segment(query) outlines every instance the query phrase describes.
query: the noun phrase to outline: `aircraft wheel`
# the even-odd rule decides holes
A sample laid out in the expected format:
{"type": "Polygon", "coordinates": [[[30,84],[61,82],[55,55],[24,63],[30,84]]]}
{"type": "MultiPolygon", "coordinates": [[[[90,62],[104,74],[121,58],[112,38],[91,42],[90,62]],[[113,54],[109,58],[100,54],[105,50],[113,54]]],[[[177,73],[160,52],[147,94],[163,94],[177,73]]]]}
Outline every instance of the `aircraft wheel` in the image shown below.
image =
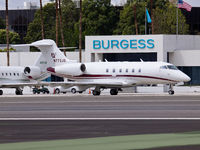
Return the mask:
{"type": "Polygon", "coordinates": [[[97,91],[93,90],[93,95],[95,96],[99,96],[101,92],[99,91],[97,91]]]}
{"type": "Polygon", "coordinates": [[[174,91],[173,90],[169,90],[168,92],[170,95],[174,95],[174,91]]]}
{"type": "Polygon", "coordinates": [[[15,91],[16,95],[23,95],[23,94],[22,90],[16,89],[16,93],[15,91]]]}
{"type": "Polygon", "coordinates": [[[118,90],[116,89],[111,89],[110,92],[111,95],[117,95],[118,94],[118,90]]]}
{"type": "Polygon", "coordinates": [[[55,94],[59,94],[60,93],[60,89],[56,88],[55,90],[55,94]]]}
{"type": "Polygon", "coordinates": [[[0,90],[0,95],[3,95],[3,90],[0,90]]]}
{"type": "Polygon", "coordinates": [[[71,91],[74,95],[76,93],[76,89],[74,88],[72,88],[71,91]]]}

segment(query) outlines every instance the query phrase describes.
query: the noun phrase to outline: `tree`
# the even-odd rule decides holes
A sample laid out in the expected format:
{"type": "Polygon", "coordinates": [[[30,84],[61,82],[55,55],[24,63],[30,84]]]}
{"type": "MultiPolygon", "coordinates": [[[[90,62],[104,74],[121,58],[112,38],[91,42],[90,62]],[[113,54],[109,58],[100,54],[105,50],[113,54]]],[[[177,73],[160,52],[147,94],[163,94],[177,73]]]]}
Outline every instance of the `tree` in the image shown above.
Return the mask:
{"type": "Polygon", "coordinates": [[[137,20],[138,32],[138,34],[144,34],[145,32],[145,3],[143,2],[137,2],[137,8],[135,13],[137,14],[136,17],[137,17],[136,19],[134,14],[133,16],[133,10],[135,3],[127,3],[124,7],[124,8],[120,13],[120,19],[118,23],[117,27],[114,31],[114,34],[118,34],[127,35],[136,34],[136,27],[135,20],[137,20]]]}
{"type": "MultiPolygon", "coordinates": [[[[62,10],[63,17],[62,21],[63,23],[63,27],[65,30],[63,32],[65,38],[64,41],[67,46],[77,46],[78,40],[77,33],[74,32],[74,26],[78,21],[78,13],[76,9],[75,4],[70,0],[62,0],[61,6],[62,10]]],[[[45,38],[47,39],[51,39],[56,40],[56,22],[55,24],[56,17],[56,13],[55,4],[53,3],[49,3],[43,7],[43,16],[44,20],[45,38]]],[[[25,38],[24,39],[26,43],[30,43],[40,39],[42,39],[41,34],[40,32],[35,32],[37,31],[41,31],[40,15],[40,11],[38,9],[35,14],[34,21],[29,24],[27,34],[25,38]]],[[[58,42],[58,46],[62,46],[62,43],[61,38],[58,39],[60,39],[58,42]]],[[[61,36],[59,31],[58,30],[59,36],[58,34],[59,37],[61,36]]]]}
{"type": "Polygon", "coordinates": [[[8,0],[6,0],[6,36],[7,50],[7,66],[11,65],[10,64],[9,50],[9,31],[8,18],[8,0]]]}
{"type": "Polygon", "coordinates": [[[42,0],[40,0],[40,11],[41,25],[41,30],[42,38],[43,40],[45,36],[44,35],[44,26],[43,15],[43,11],[42,0]]]}
{"type": "Polygon", "coordinates": [[[1,17],[0,20],[0,29],[5,29],[5,22],[1,17]]]}
{"type": "MultiPolygon", "coordinates": [[[[153,0],[147,0],[147,4],[143,1],[137,1],[137,17],[139,34],[144,34],[145,32],[145,7],[146,5],[149,10],[152,6],[153,18],[153,30],[154,34],[175,34],[176,32],[176,7],[167,0],[163,1],[164,0],[157,0],[151,1],[153,0]]],[[[136,26],[134,22],[135,18],[133,14],[133,10],[132,9],[134,5],[133,3],[128,3],[121,12],[120,15],[120,20],[117,27],[114,32],[114,34],[120,34],[127,35],[136,34],[136,26]]],[[[180,13],[179,20],[179,33],[184,34],[188,33],[188,25],[186,24],[186,20],[180,10],[179,11],[179,15],[180,13]]]]}
{"type": "MultiPolygon", "coordinates": [[[[9,38],[9,43],[14,44],[20,44],[20,37],[18,33],[14,32],[12,32],[10,31],[8,36],[9,38]]],[[[0,44],[5,44],[7,40],[5,39],[7,39],[6,36],[6,30],[4,29],[0,29],[0,44]]]]}
{"type": "Polygon", "coordinates": [[[119,11],[114,7],[110,5],[110,0],[84,0],[83,3],[83,16],[82,20],[83,26],[83,35],[111,35],[113,32],[113,28],[115,28],[119,19],[119,11]]]}
{"type": "MultiPolygon", "coordinates": [[[[154,30],[155,34],[176,34],[176,24],[177,26],[176,20],[177,22],[176,13],[176,7],[174,5],[170,4],[166,4],[166,9],[164,9],[156,8],[154,11],[154,19],[155,21],[154,26],[155,26],[154,30]]],[[[188,34],[189,32],[189,26],[190,25],[186,24],[186,19],[184,15],[182,14],[180,8],[179,11],[179,33],[182,34],[188,34]]]]}

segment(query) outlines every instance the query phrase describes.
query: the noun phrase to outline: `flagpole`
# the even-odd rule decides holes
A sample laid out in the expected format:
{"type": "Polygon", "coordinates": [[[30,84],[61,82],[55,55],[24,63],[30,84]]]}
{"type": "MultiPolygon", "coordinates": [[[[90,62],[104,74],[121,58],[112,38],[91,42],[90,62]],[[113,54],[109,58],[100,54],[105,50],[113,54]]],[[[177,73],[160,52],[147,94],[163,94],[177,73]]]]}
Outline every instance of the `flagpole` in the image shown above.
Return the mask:
{"type": "Polygon", "coordinates": [[[146,6],[145,8],[145,36],[147,33],[147,21],[146,10],[146,6]]]}
{"type": "Polygon", "coordinates": [[[177,1],[177,9],[176,14],[177,18],[177,22],[176,25],[177,23],[176,28],[176,35],[178,35],[178,25],[179,27],[178,22],[178,17],[179,19],[178,14],[178,0],[177,1]]]}

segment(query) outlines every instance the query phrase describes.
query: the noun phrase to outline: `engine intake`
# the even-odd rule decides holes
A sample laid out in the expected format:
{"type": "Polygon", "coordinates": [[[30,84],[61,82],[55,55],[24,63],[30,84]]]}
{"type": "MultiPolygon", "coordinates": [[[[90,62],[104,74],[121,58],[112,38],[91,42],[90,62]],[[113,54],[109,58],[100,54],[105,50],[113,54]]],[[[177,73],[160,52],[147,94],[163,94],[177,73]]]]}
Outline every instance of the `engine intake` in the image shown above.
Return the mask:
{"type": "Polygon", "coordinates": [[[35,79],[39,77],[40,77],[41,73],[41,71],[39,67],[33,66],[27,66],[29,67],[25,67],[24,71],[24,75],[31,79],[35,79]]]}
{"type": "Polygon", "coordinates": [[[81,75],[86,71],[86,67],[85,64],[75,63],[69,63],[71,64],[66,64],[61,66],[55,67],[55,73],[61,74],[63,75],[67,75],[74,76],[81,75]]]}

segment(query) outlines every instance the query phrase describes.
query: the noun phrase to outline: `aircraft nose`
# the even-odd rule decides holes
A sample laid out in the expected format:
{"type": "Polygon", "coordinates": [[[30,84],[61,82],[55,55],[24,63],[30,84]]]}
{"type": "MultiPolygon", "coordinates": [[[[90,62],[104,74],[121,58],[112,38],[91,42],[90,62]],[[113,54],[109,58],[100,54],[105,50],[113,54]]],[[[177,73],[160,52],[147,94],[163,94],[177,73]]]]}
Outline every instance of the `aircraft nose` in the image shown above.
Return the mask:
{"type": "Polygon", "coordinates": [[[183,82],[189,82],[191,79],[188,75],[184,74],[183,74],[182,78],[183,82]]]}

